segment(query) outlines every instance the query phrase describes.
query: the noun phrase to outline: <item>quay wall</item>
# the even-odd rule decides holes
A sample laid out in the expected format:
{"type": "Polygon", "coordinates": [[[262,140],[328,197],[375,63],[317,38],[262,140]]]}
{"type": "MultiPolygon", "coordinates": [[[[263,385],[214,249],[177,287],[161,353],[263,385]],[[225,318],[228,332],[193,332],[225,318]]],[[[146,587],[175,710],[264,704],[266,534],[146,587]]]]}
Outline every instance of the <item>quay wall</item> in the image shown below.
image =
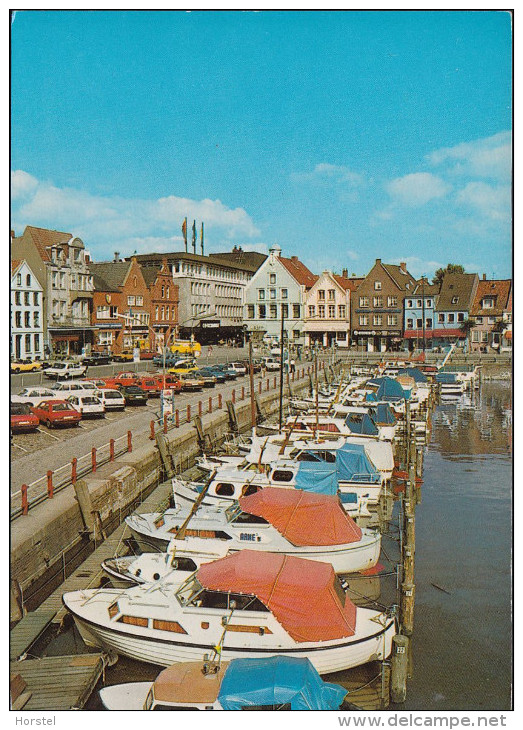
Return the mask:
{"type": "MultiPolygon", "coordinates": [[[[180,473],[194,464],[194,458],[201,453],[196,427],[191,422],[158,437],[164,440],[164,448],[160,449],[155,441],[127,453],[77,482],[76,489],[71,486],[31,509],[27,516],[20,516],[11,523],[11,616],[15,617],[20,600],[30,611],[38,606],[123,520],[151,493],[166,474],[161,451],[173,473],[180,473]]],[[[231,430],[228,411],[223,410],[201,417],[207,444],[218,445],[231,430]]],[[[258,396],[258,402],[265,418],[279,412],[279,393],[277,389],[258,396]]],[[[239,431],[250,428],[251,416],[250,399],[234,405],[239,431]]],[[[292,394],[305,390],[309,384],[308,378],[292,384],[292,394]]]]}

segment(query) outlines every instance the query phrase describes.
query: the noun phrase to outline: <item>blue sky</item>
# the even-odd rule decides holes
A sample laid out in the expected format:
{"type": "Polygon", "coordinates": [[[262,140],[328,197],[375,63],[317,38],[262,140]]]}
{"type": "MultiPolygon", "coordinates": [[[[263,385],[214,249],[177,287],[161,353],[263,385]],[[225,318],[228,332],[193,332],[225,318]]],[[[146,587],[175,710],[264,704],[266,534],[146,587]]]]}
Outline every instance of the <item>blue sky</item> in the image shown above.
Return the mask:
{"type": "Polygon", "coordinates": [[[235,244],[265,252],[276,241],[287,255],[298,255],[316,274],[327,268],[365,274],[378,256],[388,263],[406,261],[413,275],[428,274],[451,260],[488,276],[511,277],[511,18],[506,12],[129,12],[17,11],[12,27],[12,225],[18,235],[29,224],[69,231],[81,236],[96,261],[110,258],[114,249],[123,253],[179,250],[183,245],[180,227],[184,217],[205,222],[206,250],[227,251],[235,244]]]}

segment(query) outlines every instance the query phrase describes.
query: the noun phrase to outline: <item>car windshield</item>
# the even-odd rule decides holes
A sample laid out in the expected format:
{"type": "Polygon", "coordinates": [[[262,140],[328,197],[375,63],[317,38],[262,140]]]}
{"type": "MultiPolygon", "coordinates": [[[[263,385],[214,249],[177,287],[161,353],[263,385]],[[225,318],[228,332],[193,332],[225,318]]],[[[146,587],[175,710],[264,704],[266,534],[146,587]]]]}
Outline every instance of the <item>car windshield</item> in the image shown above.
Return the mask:
{"type": "Polygon", "coordinates": [[[15,404],[11,404],[11,409],[10,411],[11,415],[25,415],[31,413],[29,406],[27,404],[17,403],[15,404]]]}
{"type": "Polygon", "coordinates": [[[55,368],[64,368],[66,367],[66,363],[58,362],[54,363],[53,363],[52,367],[55,368]]]}
{"type": "Polygon", "coordinates": [[[122,397],[119,393],[113,392],[106,392],[104,395],[105,399],[121,399],[122,397]]]}
{"type": "Polygon", "coordinates": [[[52,404],[51,409],[54,412],[69,411],[73,411],[75,410],[70,404],[66,403],[55,403],[57,404],[52,404]]]}
{"type": "Polygon", "coordinates": [[[99,404],[100,404],[100,400],[99,399],[95,397],[88,396],[82,398],[82,403],[90,405],[99,404]]]}

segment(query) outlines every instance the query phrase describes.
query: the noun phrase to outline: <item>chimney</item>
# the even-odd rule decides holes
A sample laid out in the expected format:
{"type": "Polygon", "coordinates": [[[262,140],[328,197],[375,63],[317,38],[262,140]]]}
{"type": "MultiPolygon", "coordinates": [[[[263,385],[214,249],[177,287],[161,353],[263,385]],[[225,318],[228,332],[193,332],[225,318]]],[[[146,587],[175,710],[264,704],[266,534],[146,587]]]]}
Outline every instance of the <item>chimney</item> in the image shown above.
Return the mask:
{"type": "Polygon", "coordinates": [[[382,261],[381,258],[377,258],[376,260],[376,264],[381,264],[382,261]]]}
{"type": "Polygon", "coordinates": [[[113,262],[119,262],[120,260],[119,252],[117,251],[114,252],[114,257],[113,262]]]}
{"type": "Polygon", "coordinates": [[[12,230],[10,232],[11,242],[15,237],[15,232],[16,231],[12,230]]]}
{"type": "Polygon", "coordinates": [[[346,268],[345,267],[342,271],[342,275],[344,278],[348,278],[348,269],[346,268]]]}
{"type": "Polygon", "coordinates": [[[84,259],[85,263],[90,263],[90,254],[86,252],[84,256],[84,259]]]}
{"type": "Polygon", "coordinates": [[[482,276],[482,280],[485,281],[486,279],[486,273],[483,273],[482,276]]]}
{"type": "Polygon", "coordinates": [[[406,264],[406,262],[400,262],[400,269],[405,273],[407,273],[406,264]]]}
{"type": "Polygon", "coordinates": [[[296,256],[291,256],[291,261],[294,261],[292,262],[297,263],[298,261],[298,257],[296,256]]]}

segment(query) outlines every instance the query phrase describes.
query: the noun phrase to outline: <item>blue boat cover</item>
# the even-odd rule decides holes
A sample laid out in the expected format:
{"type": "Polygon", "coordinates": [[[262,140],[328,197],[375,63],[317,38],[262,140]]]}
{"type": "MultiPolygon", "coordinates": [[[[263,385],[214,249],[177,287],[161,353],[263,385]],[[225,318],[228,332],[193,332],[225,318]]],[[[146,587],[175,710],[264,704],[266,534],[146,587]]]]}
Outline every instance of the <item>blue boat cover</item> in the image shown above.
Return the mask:
{"type": "Polygon", "coordinates": [[[375,402],[377,399],[376,394],[372,392],[370,392],[366,394],[365,401],[368,402],[375,402]]]}
{"type": "Polygon", "coordinates": [[[385,377],[382,381],[377,392],[377,399],[380,400],[396,401],[396,400],[410,399],[410,391],[403,389],[400,383],[396,380],[391,378],[385,377]]]}
{"type": "Polygon", "coordinates": [[[428,381],[427,377],[417,368],[413,367],[406,367],[408,368],[401,369],[398,373],[398,375],[407,375],[411,377],[418,383],[427,383],[428,381]]]}
{"type": "Polygon", "coordinates": [[[314,492],[319,494],[336,495],[338,490],[337,468],[335,463],[322,462],[300,462],[295,482],[295,487],[304,491],[314,492]]]}
{"type": "Polygon", "coordinates": [[[373,407],[372,412],[372,417],[374,422],[379,425],[392,425],[396,424],[397,420],[388,403],[379,403],[373,407]]]}
{"type": "Polygon", "coordinates": [[[308,659],[282,656],[274,656],[266,658],[233,659],[226,670],[221,686],[218,699],[224,710],[241,710],[247,707],[255,707],[266,709],[285,704],[290,704],[290,710],[338,710],[348,690],[336,684],[324,682],[308,659]]]}
{"type": "Polygon", "coordinates": [[[456,373],[448,372],[438,372],[435,377],[436,382],[446,384],[453,384],[457,382],[457,378],[456,373]]]}
{"type": "Polygon", "coordinates": [[[364,444],[356,444],[348,442],[336,451],[336,459],[337,477],[339,481],[346,481],[372,483],[380,483],[380,474],[366,455],[364,444]]]}
{"type": "Polygon", "coordinates": [[[379,432],[378,429],[372,419],[367,413],[350,412],[345,419],[345,423],[350,429],[352,433],[373,436],[377,436],[379,432]]]}

